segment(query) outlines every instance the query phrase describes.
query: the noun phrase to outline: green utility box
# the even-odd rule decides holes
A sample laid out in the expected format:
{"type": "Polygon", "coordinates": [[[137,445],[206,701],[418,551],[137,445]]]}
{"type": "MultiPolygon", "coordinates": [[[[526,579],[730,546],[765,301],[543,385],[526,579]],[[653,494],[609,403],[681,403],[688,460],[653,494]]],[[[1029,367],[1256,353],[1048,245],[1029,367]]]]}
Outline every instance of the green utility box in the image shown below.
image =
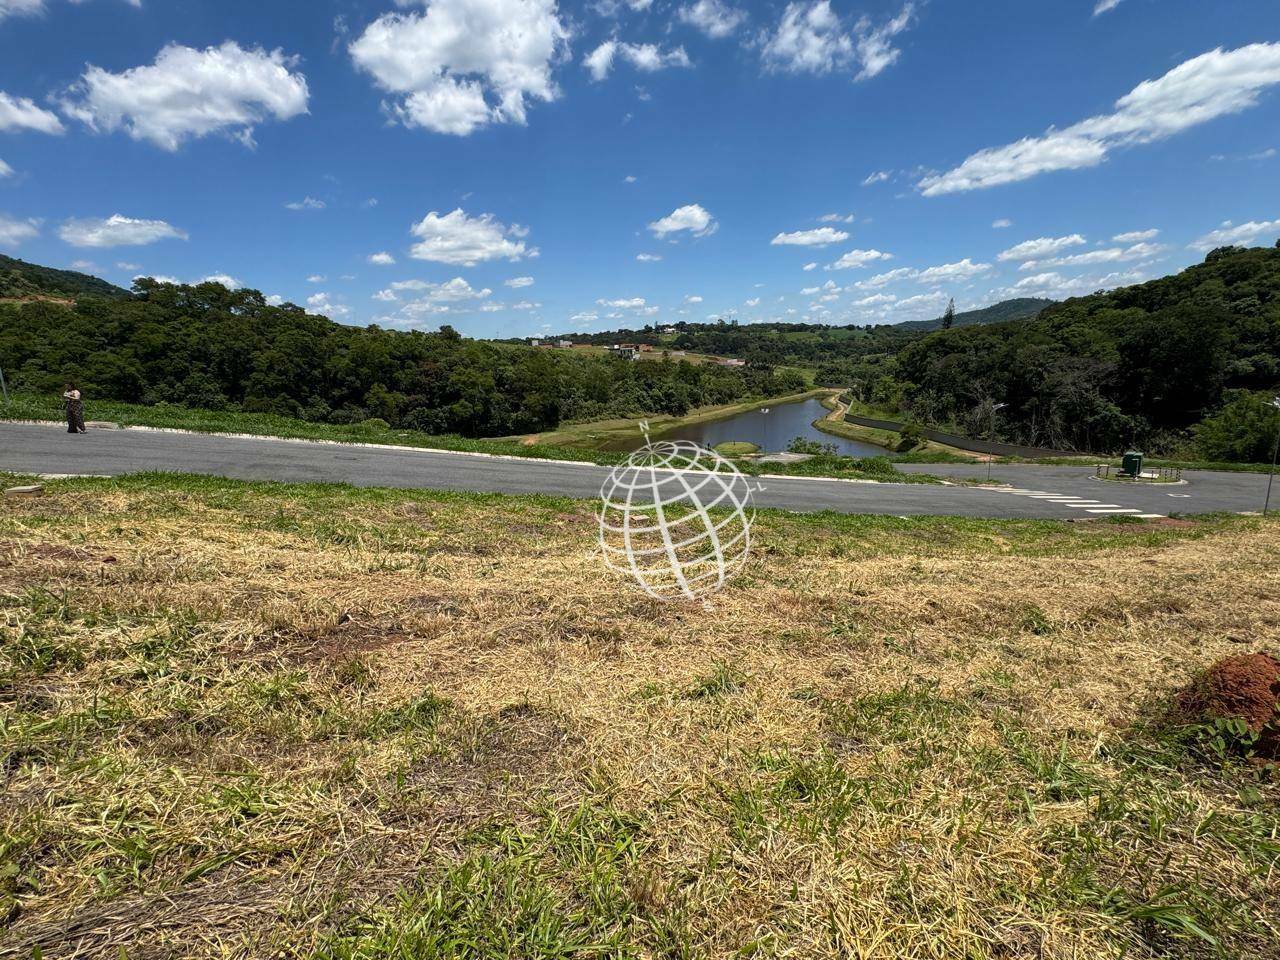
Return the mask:
{"type": "Polygon", "coordinates": [[[1133,451],[1132,450],[1124,453],[1122,457],[1122,473],[1135,478],[1141,475],[1144,456],[1143,452],[1133,451]]]}

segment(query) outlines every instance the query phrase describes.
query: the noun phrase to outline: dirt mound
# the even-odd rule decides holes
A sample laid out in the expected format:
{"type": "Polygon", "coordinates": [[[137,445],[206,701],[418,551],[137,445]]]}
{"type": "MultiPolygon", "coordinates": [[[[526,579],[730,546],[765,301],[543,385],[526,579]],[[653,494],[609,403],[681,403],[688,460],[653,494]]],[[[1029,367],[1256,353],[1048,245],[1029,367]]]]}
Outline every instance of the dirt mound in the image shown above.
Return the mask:
{"type": "Polygon", "coordinates": [[[1280,760],[1280,686],[1280,660],[1268,652],[1224,657],[1217,661],[1175,696],[1175,709],[1180,718],[1188,722],[1210,722],[1217,719],[1242,719],[1250,731],[1259,737],[1254,749],[1260,757],[1280,760]]]}

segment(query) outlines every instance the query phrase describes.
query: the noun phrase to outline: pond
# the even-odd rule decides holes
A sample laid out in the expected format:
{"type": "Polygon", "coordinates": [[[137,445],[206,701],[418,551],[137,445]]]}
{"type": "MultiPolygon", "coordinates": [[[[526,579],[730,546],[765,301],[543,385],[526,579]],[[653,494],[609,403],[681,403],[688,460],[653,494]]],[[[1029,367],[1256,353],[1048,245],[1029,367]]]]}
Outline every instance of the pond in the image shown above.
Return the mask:
{"type": "Polygon", "coordinates": [[[858,457],[889,455],[890,451],[883,447],[826,434],[812,426],[813,421],[827,415],[827,411],[815,397],[807,400],[769,406],[723,419],[684,426],[663,434],[659,439],[691,439],[709,448],[726,441],[755,443],[765,454],[785,451],[792,440],[798,437],[834,445],[839,454],[858,457]]]}

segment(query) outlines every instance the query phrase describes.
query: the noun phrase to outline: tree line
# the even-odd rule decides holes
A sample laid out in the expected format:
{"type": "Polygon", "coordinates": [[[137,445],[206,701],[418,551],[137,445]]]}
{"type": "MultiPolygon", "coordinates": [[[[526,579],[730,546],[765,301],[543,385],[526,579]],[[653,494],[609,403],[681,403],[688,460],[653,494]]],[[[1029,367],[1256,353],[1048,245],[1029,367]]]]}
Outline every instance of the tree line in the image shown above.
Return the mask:
{"type": "Polygon", "coordinates": [[[67,378],[79,381],[87,395],[143,403],[167,402],[202,408],[270,412],[319,422],[350,423],[377,417],[395,427],[476,437],[547,431],[566,421],[653,414],[682,414],[697,406],[784,395],[805,389],[800,375],[761,365],[733,369],[672,360],[628,361],[596,354],[469,340],[447,326],[434,333],[341,325],[291,304],[270,305],[258,290],[228,290],[220,284],[173,285],[140,278],[129,297],[80,296],[72,306],[37,299],[0,305],[0,361],[15,388],[37,391],[56,391],[67,378]]]}

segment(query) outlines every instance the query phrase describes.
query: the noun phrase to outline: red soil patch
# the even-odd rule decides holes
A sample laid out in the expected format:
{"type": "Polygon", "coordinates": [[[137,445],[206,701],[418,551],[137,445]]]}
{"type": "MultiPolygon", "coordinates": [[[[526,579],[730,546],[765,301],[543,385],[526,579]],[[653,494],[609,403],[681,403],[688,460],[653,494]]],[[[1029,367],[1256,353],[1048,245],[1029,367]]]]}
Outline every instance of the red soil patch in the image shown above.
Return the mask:
{"type": "Polygon", "coordinates": [[[1261,757],[1280,760],[1280,682],[1280,661],[1268,652],[1224,657],[1176,694],[1175,711],[1189,722],[1204,722],[1219,719],[1242,719],[1247,725],[1249,730],[1259,736],[1255,751],[1261,757]]]}

